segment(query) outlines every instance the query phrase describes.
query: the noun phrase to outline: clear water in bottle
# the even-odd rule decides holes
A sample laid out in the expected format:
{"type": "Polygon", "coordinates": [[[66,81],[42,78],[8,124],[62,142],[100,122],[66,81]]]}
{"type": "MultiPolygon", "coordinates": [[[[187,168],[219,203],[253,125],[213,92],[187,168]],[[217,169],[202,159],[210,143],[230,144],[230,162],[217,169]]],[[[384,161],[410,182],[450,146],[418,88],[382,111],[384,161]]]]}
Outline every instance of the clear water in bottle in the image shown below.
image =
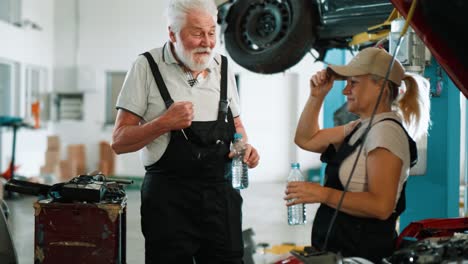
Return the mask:
{"type": "MultiPolygon", "coordinates": [[[[304,204],[295,204],[297,205],[289,206],[288,209],[288,224],[291,225],[301,225],[306,223],[306,209],[304,204]]],[[[305,181],[305,179],[300,170],[300,168],[299,163],[292,163],[291,166],[291,170],[288,177],[288,182],[299,181],[305,181]]]]}
{"type": "Polygon", "coordinates": [[[289,206],[288,209],[288,224],[291,225],[301,225],[306,223],[306,212],[305,205],[303,204],[296,204],[298,205],[289,206]]]}
{"type": "Polygon", "coordinates": [[[234,135],[233,150],[235,154],[232,161],[232,184],[233,188],[239,189],[243,189],[247,188],[249,184],[248,179],[248,168],[247,164],[243,162],[246,146],[242,139],[242,134],[237,133],[234,135]]]}

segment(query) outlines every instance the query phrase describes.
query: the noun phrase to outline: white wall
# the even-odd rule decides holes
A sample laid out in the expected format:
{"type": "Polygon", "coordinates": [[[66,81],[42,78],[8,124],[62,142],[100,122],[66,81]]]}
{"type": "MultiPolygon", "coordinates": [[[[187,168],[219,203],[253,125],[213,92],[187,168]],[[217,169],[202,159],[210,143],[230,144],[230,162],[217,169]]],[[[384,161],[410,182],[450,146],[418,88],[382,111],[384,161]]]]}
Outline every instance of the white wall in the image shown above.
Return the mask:
{"type": "MultiPolygon", "coordinates": [[[[163,12],[166,1],[156,1],[146,0],[138,1],[116,0],[102,0],[98,1],[88,0],[79,0],[79,5],[78,46],[77,44],[78,53],[77,57],[78,77],[77,89],[85,92],[85,117],[86,127],[95,127],[93,133],[101,136],[88,137],[88,149],[97,146],[98,139],[111,140],[112,127],[103,126],[105,118],[106,72],[111,71],[127,71],[137,56],[143,52],[163,44],[167,39],[166,21],[163,12]]],[[[120,175],[143,176],[144,172],[138,153],[124,154],[117,157],[116,172],[120,175]]],[[[98,159],[97,152],[88,152],[88,164],[98,159]]]]}
{"type": "MultiPolygon", "coordinates": [[[[83,91],[85,96],[84,120],[79,122],[71,121],[48,125],[50,129],[61,136],[63,145],[71,143],[83,143],[87,145],[87,161],[89,170],[93,170],[98,158],[97,143],[101,140],[111,140],[112,127],[104,127],[105,113],[105,75],[107,71],[127,71],[138,54],[155,47],[161,46],[168,38],[164,9],[167,1],[140,0],[136,1],[120,0],[54,0],[49,0],[45,7],[50,11],[55,8],[55,30],[55,54],[46,54],[50,63],[55,62],[55,72],[55,90],[83,91]],[[76,81],[73,81],[73,73],[75,71],[76,81]],[[76,42],[69,41],[76,38],[76,42]],[[75,3],[78,9],[74,10],[75,3]],[[78,24],[73,24],[74,19],[78,24]],[[76,68],[72,69],[75,62],[76,68]]],[[[322,63],[314,64],[309,54],[301,63],[289,70],[285,74],[267,75],[254,74],[241,68],[231,60],[235,72],[240,74],[242,115],[251,143],[258,148],[261,156],[261,163],[258,168],[251,171],[252,181],[284,181],[289,170],[289,162],[299,161],[304,169],[318,167],[320,163],[315,155],[299,150],[292,141],[295,127],[309,90],[308,86],[310,74],[322,67],[322,63]]],[[[137,153],[118,156],[116,167],[118,175],[143,176],[144,172],[137,153]]],[[[31,6],[30,10],[34,10],[31,0],[24,3],[31,6]]],[[[21,50],[15,50],[16,54],[22,54],[21,50]]],[[[0,34],[3,32],[0,24],[0,34]]],[[[42,155],[38,160],[43,161],[42,155]]],[[[10,49],[15,49],[13,44],[10,49]]]]}
{"type": "Polygon", "coordinates": [[[309,92],[308,82],[310,73],[318,69],[323,65],[310,63],[306,57],[300,64],[284,73],[269,75],[256,74],[239,68],[236,70],[239,74],[240,97],[242,108],[241,117],[247,130],[251,144],[257,148],[261,156],[261,161],[258,167],[250,172],[252,181],[285,181],[290,168],[290,162],[299,162],[303,170],[320,167],[320,162],[317,155],[299,149],[293,142],[296,126],[309,92]]]}
{"type": "Polygon", "coordinates": [[[54,24],[55,29],[54,40],[54,78],[53,82],[54,86],[54,91],[72,90],[76,90],[76,62],[78,47],[78,35],[77,26],[78,18],[78,0],[62,0],[58,1],[54,1],[55,14],[54,12],[55,19],[54,24]]]}
{"type": "MultiPolygon", "coordinates": [[[[52,74],[54,54],[54,0],[22,0],[22,20],[29,20],[40,26],[41,30],[37,30],[33,29],[29,26],[19,27],[0,21],[0,57],[7,60],[17,62],[19,66],[18,73],[18,85],[11,95],[12,104],[14,109],[18,109],[17,115],[24,114],[25,105],[23,100],[18,100],[15,98],[24,98],[25,92],[25,66],[30,65],[39,66],[44,68],[48,71],[46,91],[52,91],[52,74]]],[[[17,164],[21,165],[20,171],[24,174],[28,175],[37,174],[39,167],[42,162],[43,157],[42,153],[44,148],[43,140],[50,131],[46,127],[32,132],[25,129],[20,129],[17,135],[17,164]]],[[[11,158],[12,133],[10,128],[0,128],[0,136],[3,143],[0,151],[2,152],[0,164],[3,171],[11,158]]]]}
{"type": "Polygon", "coordinates": [[[29,20],[34,22],[40,26],[42,30],[35,30],[28,27],[20,28],[4,22],[0,20],[0,31],[1,35],[0,48],[0,57],[26,63],[45,66],[51,68],[54,56],[53,52],[54,16],[54,0],[43,0],[39,1],[33,0],[23,0],[22,11],[22,16],[23,20],[29,20]]]}
{"type": "Polygon", "coordinates": [[[290,162],[296,160],[296,152],[292,145],[293,132],[292,120],[295,119],[295,114],[290,112],[291,104],[296,97],[298,87],[298,75],[294,73],[280,74],[259,78],[258,74],[248,73],[242,73],[239,75],[240,97],[242,108],[241,116],[247,131],[250,143],[257,148],[261,157],[261,161],[258,167],[250,172],[252,181],[256,180],[261,181],[268,181],[274,179],[284,179],[287,174],[290,162]]]}

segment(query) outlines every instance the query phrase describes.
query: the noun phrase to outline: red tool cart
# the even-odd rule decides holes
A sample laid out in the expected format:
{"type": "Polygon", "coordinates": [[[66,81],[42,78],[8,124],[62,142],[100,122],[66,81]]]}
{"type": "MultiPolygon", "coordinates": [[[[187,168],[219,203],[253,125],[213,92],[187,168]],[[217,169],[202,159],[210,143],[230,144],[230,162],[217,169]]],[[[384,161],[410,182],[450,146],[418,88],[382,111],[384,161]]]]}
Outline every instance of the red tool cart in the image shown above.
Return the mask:
{"type": "Polygon", "coordinates": [[[57,263],[77,264],[96,263],[112,263],[121,264],[126,263],[126,199],[115,200],[110,203],[103,202],[95,203],[78,202],[68,203],[53,202],[49,199],[45,200],[40,200],[34,204],[35,212],[35,246],[34,263],[52,264],[57,263]]]}

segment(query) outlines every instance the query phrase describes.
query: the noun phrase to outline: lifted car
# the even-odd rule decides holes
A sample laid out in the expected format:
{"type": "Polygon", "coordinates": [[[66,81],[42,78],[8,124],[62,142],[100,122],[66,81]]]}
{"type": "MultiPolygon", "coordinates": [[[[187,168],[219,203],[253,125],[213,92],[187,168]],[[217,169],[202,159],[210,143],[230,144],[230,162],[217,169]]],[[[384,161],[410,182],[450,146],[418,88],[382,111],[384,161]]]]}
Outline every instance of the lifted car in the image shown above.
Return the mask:
{"type": "MultiPolygon", "coordinates": [[[[406,18],[410,6],[415,0],[229,0],[215,0],[219,10],[218,22],[221,26],[226,49],[229,54],[239,65],[253,72],[269,74],[283,71],[298,63],[312,49],[316,50],[315,56],[317,60],[323,60],[328,49],[335,48],[349,48],[354,35],[363,32],[369,32],[369,28],[381,24],[386,21],[394,7],[406,18]]],[[[411,26],[429,49],[438,62],[442,65],[459,89],[468,97],[468,49],[465,48],[466,36],[465,32],[468,27],[468,21],[465,17],[468,12],[468,0],[424,0],[417,3],[414,17],[410,22],[411,26]]],[[[366,47],[361,43],[356,49],[366,47]]],[[[388,30],[388,28],[379,28],[376,30],[388,30]]],[[[388,23],[382,26],[387,27],[388,23]]]]}
{"type": "Polygon", "coordinates": [[[365,31],[371,26],[382,23],[389,16],[394,6],[387,0],[238,0],[236,1],[218,1],[220,8],[219,22],[222,26],[227,51],[236,62],[250,71],[261,73],[275,73],[283,71],[299,62],[305,54],[314,49],[318,52],[317,59],[322,61],[327,50],[331,48],[345,48],[355,34],[365,31]]]}

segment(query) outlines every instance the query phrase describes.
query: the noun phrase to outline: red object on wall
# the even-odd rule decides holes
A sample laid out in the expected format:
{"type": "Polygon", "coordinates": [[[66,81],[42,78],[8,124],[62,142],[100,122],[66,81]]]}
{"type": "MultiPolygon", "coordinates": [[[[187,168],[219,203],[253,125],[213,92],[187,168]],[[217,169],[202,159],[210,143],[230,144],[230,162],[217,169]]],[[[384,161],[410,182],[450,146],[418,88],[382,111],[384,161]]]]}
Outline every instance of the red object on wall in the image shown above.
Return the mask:
{"type": "Polygon", "coordinates": [[[51,202],[51,200],[42,200],[34,203],[35,213],[35,236],[34,263],[49,264],[63,263],[72,264],[109,263],[122,264],[126,263],[126,200],[119,203],[65,203],[51,202]]]}

